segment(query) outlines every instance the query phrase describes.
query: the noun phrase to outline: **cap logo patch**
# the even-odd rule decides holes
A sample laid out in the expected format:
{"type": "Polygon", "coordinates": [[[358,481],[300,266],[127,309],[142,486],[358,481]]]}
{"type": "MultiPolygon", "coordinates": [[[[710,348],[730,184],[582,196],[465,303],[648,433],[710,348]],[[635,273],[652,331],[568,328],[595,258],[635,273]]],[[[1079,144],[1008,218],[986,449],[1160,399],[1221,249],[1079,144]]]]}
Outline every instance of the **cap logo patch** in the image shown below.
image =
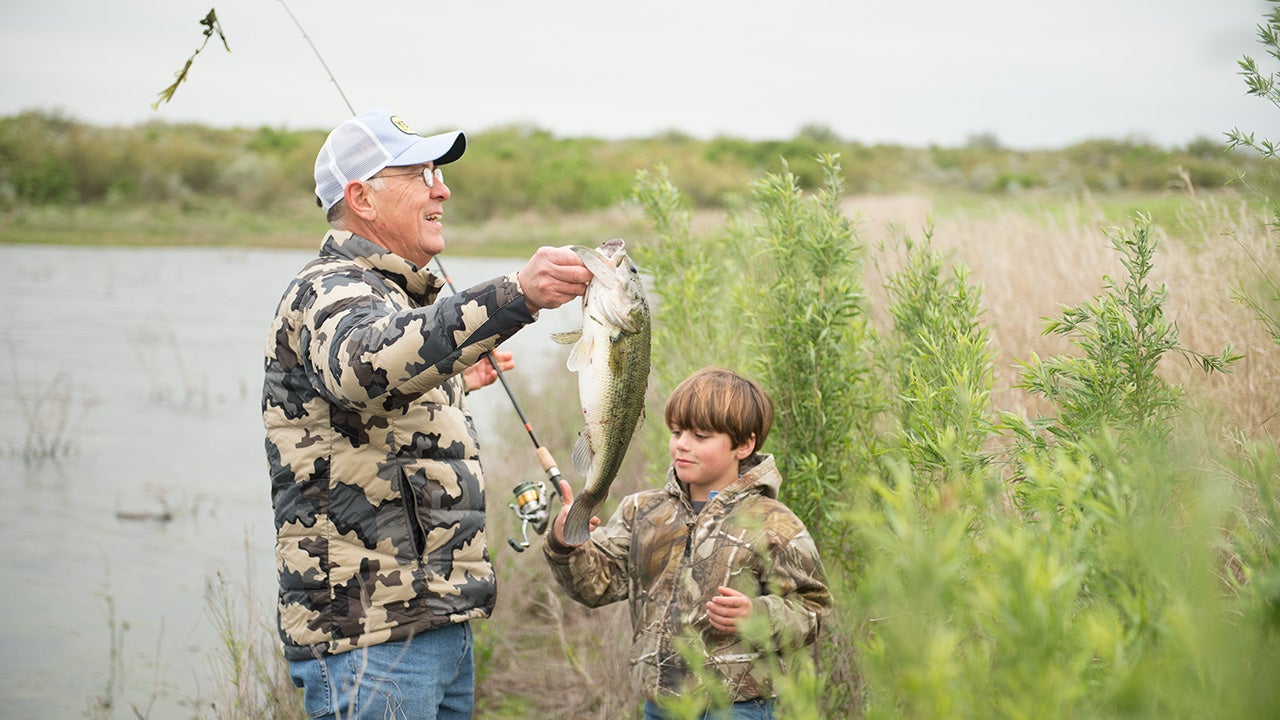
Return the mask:
{"type": "Polygon", "coordinates": [[[410,126],[397,115],[392,115],[389,121],[397,128],[406,134],[415,135],[417,134],[410,126]]]}

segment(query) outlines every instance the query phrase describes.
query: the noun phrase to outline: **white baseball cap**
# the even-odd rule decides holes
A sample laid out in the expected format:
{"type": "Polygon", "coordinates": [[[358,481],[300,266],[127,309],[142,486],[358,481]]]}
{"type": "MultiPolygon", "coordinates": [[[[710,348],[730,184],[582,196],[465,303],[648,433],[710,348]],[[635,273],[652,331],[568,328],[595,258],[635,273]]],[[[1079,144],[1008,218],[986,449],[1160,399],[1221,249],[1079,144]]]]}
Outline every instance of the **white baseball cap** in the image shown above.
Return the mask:
{"type": "Polygon", "coordinates": [[[425,137],[418,134],[399,116],[384,108],[377,108],[344,121],[329,134],[319,152],[315,166],[316,195],[325,212],[344,197],[345,186],[350,182],[367,180],[384,168],[424,164],[433,161],[437,166],[453,162],[462,156],[466,147],[466,136],[458,130],[425,137]]]}

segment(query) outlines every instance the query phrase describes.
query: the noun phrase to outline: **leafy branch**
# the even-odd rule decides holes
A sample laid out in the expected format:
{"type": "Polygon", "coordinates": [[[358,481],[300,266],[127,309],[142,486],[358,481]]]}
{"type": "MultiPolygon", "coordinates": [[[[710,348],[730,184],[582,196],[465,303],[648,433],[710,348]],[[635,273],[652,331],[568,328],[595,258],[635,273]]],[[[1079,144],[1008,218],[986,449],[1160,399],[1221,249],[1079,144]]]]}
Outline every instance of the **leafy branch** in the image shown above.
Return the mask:
{"type": "MultiPolygon", "coordinates": [[[[1267,100],[1280,107],[1280,73],[1273,71],[1265,73],[1251,56],[1245,56],[1237,62],[1240,67],[1239,73],[1243,78],[1248,89],[1247,93],[1267,100]]],[[[1280,60],[1280,4],[1275,0],[1268,0],[1275,6],[1264,18],[1265,22],[1257,26],[1257,36],[1260,43],[1266,47],[1267,54],[1275,60],[1280,60]]],[[[1226,133],[1229,148],[1244,147],[1251,148],[1266,158],[1273,159],[1280,157],[1280,143],[1266,138],[1257,138],[1253,132],[1245,132],[1237,128],[1226,133]]]]}
{"type": "Polygon", "coordinates": [[[188,74],[195,58],[206,46],[211,36],[216,32],[225,49],[230,52],[229,44],[217,18],[215,9],[211,8],[208,13],[199,23],[205,27],[203,32],[204,40],[188,59],[180,71],[175,74],[176,80],[169,86],[158,93],[159,98],[152,106],[153,110],[158,110],[160,104],[170,101],[181,83],[187,80],[188,74]]]}

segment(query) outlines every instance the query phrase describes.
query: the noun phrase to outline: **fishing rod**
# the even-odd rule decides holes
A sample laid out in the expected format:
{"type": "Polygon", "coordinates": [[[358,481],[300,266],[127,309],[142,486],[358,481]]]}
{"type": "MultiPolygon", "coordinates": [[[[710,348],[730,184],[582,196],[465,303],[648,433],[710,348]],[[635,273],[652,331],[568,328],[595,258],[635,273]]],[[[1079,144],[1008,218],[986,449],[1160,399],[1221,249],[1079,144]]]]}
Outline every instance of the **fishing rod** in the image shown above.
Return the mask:
{"type": "Polygon", "coordinates": [[[343,100],[352,116],[357,114],[352,105],[345,95],[333,74],[317,48],[296,17],[292,12],[284,0],[279,0],[282,6],[311,48],[324,69],[328,75],[330,80],[343,100]]]}
{"type": "MultiPolygon", "coordinates": [[[[525,481],[516,485],[513,491],[515,502],[508,505],[521,521],[521,540],[508,539],[509,545],[517,552],[523,552],[530,544],[526,533],[531,523],[537,535],[546,530],[549,518],[549,504],[546,494],[546,484],[540,481],[525,481]]],[[[556,495],[561,495],[561,474],[553,457],[543,444],[538,441],[531,424],[525,415],[497,362],[490,352],[482,356],[488,360],[535,447],[537,456],[556,495]]],[[[357,114],[323,57],[285,1],[278,0],[309,45],[353,116],[357,114]]],[[[439,257],[435,255],[434,260],[451,293],[458,294],[439,257]]]]}

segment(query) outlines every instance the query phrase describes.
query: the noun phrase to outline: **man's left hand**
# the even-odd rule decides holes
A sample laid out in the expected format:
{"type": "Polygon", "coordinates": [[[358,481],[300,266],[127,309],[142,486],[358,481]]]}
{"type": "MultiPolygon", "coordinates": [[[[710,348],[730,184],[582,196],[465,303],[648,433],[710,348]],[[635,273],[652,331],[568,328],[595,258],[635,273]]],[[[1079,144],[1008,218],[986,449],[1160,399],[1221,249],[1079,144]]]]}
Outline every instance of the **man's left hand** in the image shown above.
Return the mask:
{"type": "Polygon", "coordinates": [[[497,362],[499,368],[504,373],[514,368],[515,364],[512,353],[508,351],[494,350],[485,357],[462,373],[468,392],[490,385],[498,379],[498,374],[491,363],[490,358],[497,362]]]}

